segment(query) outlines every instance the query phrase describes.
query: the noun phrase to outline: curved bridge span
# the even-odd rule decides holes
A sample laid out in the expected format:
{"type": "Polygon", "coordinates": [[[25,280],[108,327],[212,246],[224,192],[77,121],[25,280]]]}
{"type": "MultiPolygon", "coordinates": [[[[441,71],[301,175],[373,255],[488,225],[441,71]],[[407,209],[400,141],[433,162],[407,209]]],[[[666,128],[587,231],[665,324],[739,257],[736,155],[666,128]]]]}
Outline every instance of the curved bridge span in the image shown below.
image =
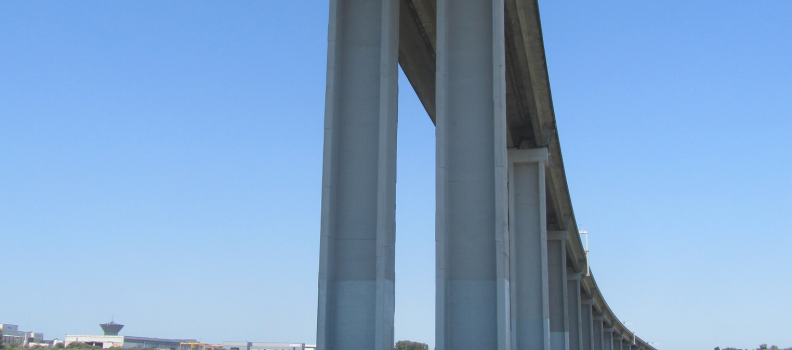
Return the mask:
{"type": "Polygon", "coordinates": [[[396,148],[398,69],[400,65],[436,127],[436,349],[561,350],[654,350],[653,346],[633,334],[610,310],[593,277],[571,205],[551,96],[537,0],[330,0],[322,205],[317,344],[320,350],[393,349],[396,148]]]}

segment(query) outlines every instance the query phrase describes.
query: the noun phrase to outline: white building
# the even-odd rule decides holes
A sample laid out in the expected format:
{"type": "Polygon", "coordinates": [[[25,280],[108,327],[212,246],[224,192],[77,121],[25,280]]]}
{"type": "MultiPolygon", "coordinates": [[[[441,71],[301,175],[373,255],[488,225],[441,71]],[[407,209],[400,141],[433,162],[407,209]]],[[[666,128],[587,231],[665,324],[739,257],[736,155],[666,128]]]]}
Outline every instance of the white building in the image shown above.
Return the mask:
{"type": "Polygon", "coordinates": [[[27,346],[30,348],[40,347],[43,348],[53,348],[60,344],[61,346],[65,342],[56,338],[55,339],[49,340],[43,340],[39,342],[28,342],[27,346]]]}
{"type": "Polygon", "coordinates": [[[196,339],[168,339],[144,337],[119,335],[66,335],[65,344],[67,346],[72,343],[77,342],[96,346],[104,349],[111,348],[151,348],[169,350],[189,350],[192,348],[186,343],[195,343],[196,339]]]}
{"type": "Polygon", "coordinates": [[[196,343],[196,339],[168,339],[144,337],[118,335],[119,331],[123,328],[123,325],[112,322],[100,325],[104,331],[104,335],[66,335],[65,342],[65,346],[75,342],[87,344],[103,348],[103,349],[112,348],[150,348],[168,350],[192,350],[192,344],[196,343]]]}
{"type": "Polygon", "coordinates": [[[304,343],[274,343],[252,342],[228,341],[223,343],[223,349],[226,350],[305,350],[316,349],[316,345],[307,345],[304,343]]]}

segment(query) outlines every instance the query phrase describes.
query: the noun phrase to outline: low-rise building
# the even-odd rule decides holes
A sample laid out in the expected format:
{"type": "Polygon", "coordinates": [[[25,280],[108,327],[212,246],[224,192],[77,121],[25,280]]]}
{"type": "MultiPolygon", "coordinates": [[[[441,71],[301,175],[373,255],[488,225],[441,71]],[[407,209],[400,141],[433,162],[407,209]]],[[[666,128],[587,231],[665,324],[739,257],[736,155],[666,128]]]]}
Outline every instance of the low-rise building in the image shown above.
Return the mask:
{"type": "Polygon", "coordinates": [[[123,325],[112,322],[100,325],[104,331],[104,335],[66,335],[65,342],[65,346],[77,342],[99,347],[104,349],[111,348],[150,348],[168,350],[194,350],[192,345],[198,342],[194,339],[169,339],[146,337],[118,335],[119,331],[123,328],[123,325]]]}
{"type": "Polygon", "coordinates": [[[19,331],[18,326],[13,324],[0,324],[0,333],[2,333],[2,339],[0,340],[0,344],[7,346],[16,345],[26,347],[31,343],[39,343],[43,342],[43,333],[39,333],[28,331],[19,331]]]}
{"type": "Polygon", "coordinates": [[[66,335],[65,344],[67,346],[72,343],[77,342],[87,344],[105,349],[110,348],[148,348],[168,350],[191,350],[190,346],[185,343],[196,342],[196,339],[169,339],[145,337],[120,335],[111,336],[107,335],[66,335]]]}
{"type": "Polygon", "coordinates": [[[27,346],[27,347],[32,348],[53,348],[59,345],[63,345],[64,341],[63,341],[56,338],[55,339],[49,340],[43,340],[39,342],[29,342],[27,346]]]}
{"type": "Polygon", "coordinates": [[[223,350],[303,350],[316,349],[316,345],[307,345],[304,343],[276,343],[254,342],[231,341],[223,342],[223,350]]]}

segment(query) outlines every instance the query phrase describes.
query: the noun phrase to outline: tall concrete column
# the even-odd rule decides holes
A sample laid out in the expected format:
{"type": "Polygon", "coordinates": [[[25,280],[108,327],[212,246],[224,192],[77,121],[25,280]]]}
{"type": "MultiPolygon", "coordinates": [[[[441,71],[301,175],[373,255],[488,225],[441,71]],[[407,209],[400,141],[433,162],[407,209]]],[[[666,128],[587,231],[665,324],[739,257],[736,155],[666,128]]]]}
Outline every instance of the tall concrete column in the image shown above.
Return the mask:
{"type": "Polygon", "coordinates": [[[606,350],[606,347],[604,345],[603,325],[603,321],[602,317],[594,317],[592,333],[592,350],[606,350]]]}
{"type": "Polygon", "coordinates": [[[581,273],[570,273],[568,270],[567,275],[567,309],[569,332],[569,350],[582,350],[582,345],[581,299],[580,285],[581,273]]]}
{"type": "Polygon", "coordinates": [[[317,342],[319,350],[393,350],[395,194],[396,174],[396,143],[398,80],[398,0],[330,0],[324,146],[317,342]]]}
{"type": "Polygon", "coordinates": [[[603,349],[606,350],[616,350],[614,347],[614,333],[611,327],[610,329],[604,329],[603,334],[603,349]]]}
{"type": "Polygon", "coordinates": [[[581,335],[582,339],[581,344],[583,350],[594,350],[594,333],[593,329],[594,325],[593,312],[593,299],[581,299],[581,335]]]}
{"type": "Polygon", "coordinates": [[[613,350],[623,350],[622,345],[623,344],[622,342],[621,335],[614,332],[613,335],[613,341],[612,339],[613,346],[613,350]]]}
{"type": "Polygon", "coordinates": [[[512,338],[511,345],[513,350],[550,350],[549,296],[548,277],[545,170],[548,154],[546,148],[536,149],[509,150],[508,156],[509,166],[509,211],[510,257],[511,333],[512,338]]]}
{"type": "Polygon", "coordinates": [[[436,290],[436,346],[437,350],[493,349],[506,350],[510,348],[509,324],[508,233],[506,169],[507,165],[506,142],[504,13],[503,0],[437,0],[436,115],[437,178],[436,202],[437,281],[436,290]]]}
{"type": "Polygon", "coordinates": [[[570,350],[569,345],[570,341],[569,330],[568,303],[566,253],[565,241],[567,238],[567,231],[552,231],[548,233],[548,274],[549,296],[550,326],[551,350],[570,350]]]}

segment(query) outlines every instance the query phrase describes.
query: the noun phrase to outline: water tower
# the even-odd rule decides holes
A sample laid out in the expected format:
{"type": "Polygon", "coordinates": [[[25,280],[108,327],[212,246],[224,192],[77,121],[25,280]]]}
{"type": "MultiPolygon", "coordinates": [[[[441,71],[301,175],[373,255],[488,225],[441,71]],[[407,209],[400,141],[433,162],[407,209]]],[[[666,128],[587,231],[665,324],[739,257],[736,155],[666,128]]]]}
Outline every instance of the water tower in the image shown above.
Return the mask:
{"type": "Polygon", "coordinates": [[[100,325],[104,332],[105,337],[106,336],[114,336],[118,335],[119,331],[124,327],[124,325],[116,323],[112,321],[109,323],[100,324],[100,325]]]}

